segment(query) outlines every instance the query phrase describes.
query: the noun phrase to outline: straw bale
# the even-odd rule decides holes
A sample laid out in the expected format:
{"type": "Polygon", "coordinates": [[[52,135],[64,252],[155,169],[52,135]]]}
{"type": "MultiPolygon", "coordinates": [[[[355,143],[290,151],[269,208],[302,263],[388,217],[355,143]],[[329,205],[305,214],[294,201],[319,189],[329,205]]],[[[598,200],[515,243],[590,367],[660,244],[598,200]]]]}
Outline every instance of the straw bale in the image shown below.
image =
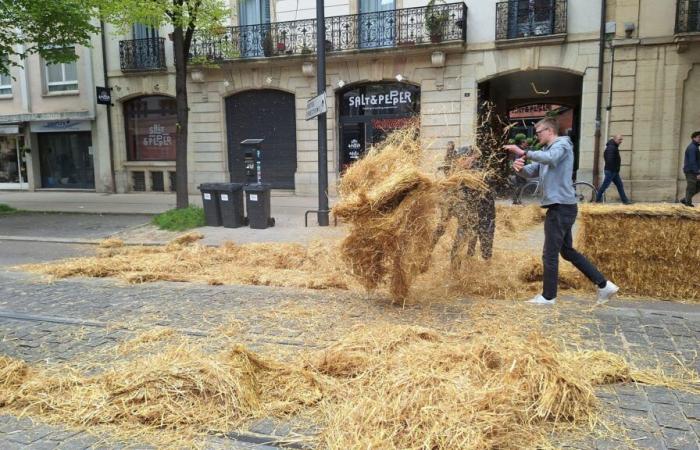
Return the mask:
{"type": "Polygon", "coordinates": [[[598,265],[599,269],[618,285],[625,294],[656,298],[696,300],[700,299],[700,279],[697,275],[700,264],[700,253],[698,243],[698,230],[700,226],[700,212],[675,205],[635,205],[631,206],[587,205],[581,208],[580,228],[577,238],[579,249],[598,265]]]}

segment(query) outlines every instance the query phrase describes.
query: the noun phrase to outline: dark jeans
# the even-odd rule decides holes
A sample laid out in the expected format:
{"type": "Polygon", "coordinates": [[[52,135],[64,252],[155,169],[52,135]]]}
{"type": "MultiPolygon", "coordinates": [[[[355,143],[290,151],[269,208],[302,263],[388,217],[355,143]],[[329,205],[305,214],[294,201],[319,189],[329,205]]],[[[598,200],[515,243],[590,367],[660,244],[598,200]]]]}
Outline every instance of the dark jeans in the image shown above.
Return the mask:
{"type": "Polygon", "coordinates": [[[597,202],[600,202],[604,193],[612,182],[617,188],[620,198],[623,203],[628,203],[629,201],[624,190],[624,186],[621,178],[619,172],[615,172],[604,170],[604,175],[605,175],[603,183],[598,191],[596,199],[597,202]]]}
{"type": "MultiPolygon", "coordinates": [[[[478,200],[477,218],[476,223],[473,223],[467,252],[468,256],[474,256],[476,248],[477,241],[480,242],[481,257],[485,260],[492,258],[495,227],[495,199],[491,195],[487,195],[478,200]]],[[[458,237],[460,244],[464,236],[458,232],[458,237]]]]}
{"type": "Polygon", "coordinates": [[[686,204],[691,205],[693,197],[700,191],[700,183],[698,179],[696,174],[686,173],[686,182],[687,180],[686,193],[685,198],[686,204]]]}
{"type": "Polygon", "coordinates": [[[545,240],[543,252],[543,265],[544,269],[543,280],[543,296],[548,299],[554,299],[557,294],[559,253],[566,260],[570,262],[590,280],[598,286],[605,281],[604,276],[581,254],[574,249],[572,243],[572,230],[577,214],[577,205],[554,204],[548,208],[545,220],[545,240]]]}

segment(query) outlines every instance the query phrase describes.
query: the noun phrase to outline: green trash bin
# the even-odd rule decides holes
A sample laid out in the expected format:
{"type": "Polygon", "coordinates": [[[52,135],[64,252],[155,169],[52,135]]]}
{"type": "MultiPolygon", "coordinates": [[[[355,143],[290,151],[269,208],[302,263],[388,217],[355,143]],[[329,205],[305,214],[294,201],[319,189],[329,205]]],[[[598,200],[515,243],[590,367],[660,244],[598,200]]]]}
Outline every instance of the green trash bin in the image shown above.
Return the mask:
{"type": "Polygon", "coordinates": [[[271,215],[271,205],[270,201],[271,185],[267,183],[261,183],[259,184],[250,184],[245,186],[246,207],[248,220],[250,228],[257,229],[265,229],[275,225],[275,220],[271,215]]]}
{"type": "Polygon", "coordinates": [[[239,183],[219,183],[216,188],[218,191],[218,202],[222,224],[226,228],[237,228],[246,225],[246,220],[244,212],[243,191],[243,184],[239,183]]]}
{"type": "Polygon", "coordinates": [[[208,226],[222,226],[222,220],[219,207],[218,183],[202,183],[198,188],[201,192],[205,218],[205,224],[208,226]]]}

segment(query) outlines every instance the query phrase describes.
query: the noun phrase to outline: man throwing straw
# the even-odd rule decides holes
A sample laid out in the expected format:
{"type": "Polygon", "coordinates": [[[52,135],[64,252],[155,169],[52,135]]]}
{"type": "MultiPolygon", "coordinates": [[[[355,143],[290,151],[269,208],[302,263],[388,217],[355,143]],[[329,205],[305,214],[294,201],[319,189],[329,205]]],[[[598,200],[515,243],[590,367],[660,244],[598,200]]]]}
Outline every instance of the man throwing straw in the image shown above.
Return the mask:
{"type": "Polygon", "coordinates": [[[570,262],[598,287],[598,304],[604,304],[619,290],[618,286],[608,280],[580,253],[573,248],[572,228],[578,212],[577,203],[572,181],[574,159],[573,144],[567,136],[558,136],[558,125],[555,119],[546,118],[536,123],[535,130],[537,138],[544,147],[539,151],[525,151],[515,145],[505,145],[505,149],[513,153],[517,158],[513,164],[513,168],[518,175],[527,178],[539,177],[543,188],[542,207],[547,209],[544,228],[545,238],[543,253],[543,292],[527,302],[539,305],[553,305],[556,301],[558,282],[558,257],[560,253],[565,260],[570,262]],[[529,159],[534,162],[525,166],[525,159],[529,159]]]}

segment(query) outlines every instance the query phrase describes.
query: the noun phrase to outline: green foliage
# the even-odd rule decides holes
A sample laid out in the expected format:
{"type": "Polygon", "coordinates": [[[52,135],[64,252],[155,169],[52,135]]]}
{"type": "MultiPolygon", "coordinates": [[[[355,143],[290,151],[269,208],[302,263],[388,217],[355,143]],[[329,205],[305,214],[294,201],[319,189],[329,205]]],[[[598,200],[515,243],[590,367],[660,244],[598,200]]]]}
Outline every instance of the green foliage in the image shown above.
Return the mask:
{"type": "Polygon", "coordinates": [[[226,3],[222,0],[121,0],[117,1],[109,0],[99,0],[102,2],[101,9],[103,17],[109,22],[117,26],[122,32],[127,32],[135,22],[154,27],[160,27],[168,25],[185,29],[215,32],[221,28],[227,13],[226,3]]]}
{"type": "Polygon", "coordinates": [[[18,212],[18,210],[6,204],[4,204],[0,203],[0,215],[5,214],[10,214],[18,212]]]}
{"type": "Polygon", "coordinates": [[[187,208],[173,209],[165,212],[153,218],[152,223],[162,229],[172,231],[182,231],[198,227],[205,226],[205,220],[204,211],[202,208],[195,206],[188,206],[187,208]]]}
{"type": "Polygon", "coordinates": [[[449,12],[441,6],[446,3],[442,0],[430,0],[427,5],[425,23],[430,36],[442,36],[445,25],[449,19],[449,12]]]}
{"type": "Polygon", "coordinates": [[[92,34],[100,31],[93,18],[97,13],[98,2],[107,0],[0,0],[0,74],[9,74],[10,66],[19,66],[19,61],[32,54],[38,54],[49,63],[74,62],[77,58],[72,46],[90,46],[92,34]]]}

